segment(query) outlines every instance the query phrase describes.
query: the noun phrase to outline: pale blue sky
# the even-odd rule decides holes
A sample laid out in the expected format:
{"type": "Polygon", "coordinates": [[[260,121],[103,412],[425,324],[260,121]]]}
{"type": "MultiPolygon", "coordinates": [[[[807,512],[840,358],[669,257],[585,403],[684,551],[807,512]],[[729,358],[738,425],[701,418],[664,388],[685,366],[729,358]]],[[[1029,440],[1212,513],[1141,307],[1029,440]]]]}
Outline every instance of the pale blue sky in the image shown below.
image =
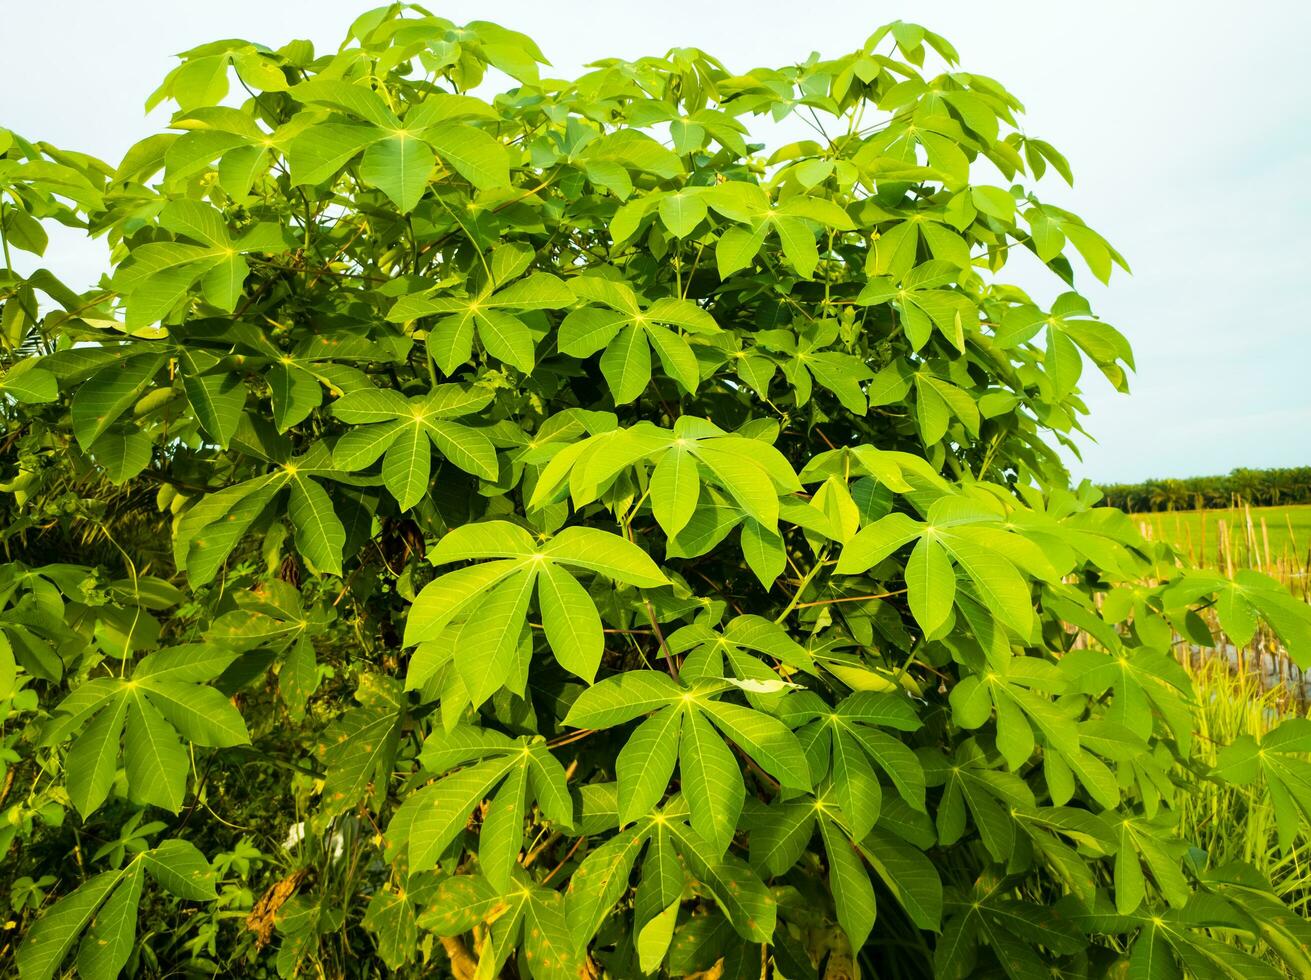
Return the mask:
{"type": "MultiPolygon", "coordinates": [[[[1224,472],[1234,467],[1311,464],[1311,325],[1303,305],[1311,262],[1311,107],[1303,76],[1305,38],[1311,37],[1311,5],[1301,1],[1064,3],[1023,0],[919,0],[913,3],[757,0],[696,5],[586,0],[461,0],[429,6],[452,20],[489,19],[531,34],[563,75],[595,57],[662,53],[671,46],[699,46],[738,69],[851,50],[876,25],[896,18],[918,21],[950,38],[962,54],[963,68],[997,77],[1026,104],[1025,130],[1055,143],[1071,159],[1077,180],[1072,192],[1053,177],[1038,187],[1045,199],[1073,208],[1118,245],[1135,271],[1104,288],[1088,280],[1081,287],[1101,316],[1128,334],[1140,366],[1130,396],[1119,396],[1096,377],[1086,383],[1093,443],[1071,470],[1100,481],[1224,472]]],[[[294,37],[308,37],[322,50],[335,47],[350,20],[369,4],[332,0],[228,0],[218,5],[179,1],[0,0],[0,21],[10,42],[0,63],[0,125],[115,162],[128,146],[166,123],[163,112],[145,119],[141,106],[181,49],[219,37],[238,37],[277,46],[294,37]]],[[[60,234],[44,262],[75,284],[90,284],[104,252],[60,234]]],[[[1043,299],[1058,291],[1018,268],[1013,275],[1043,299]]]]}

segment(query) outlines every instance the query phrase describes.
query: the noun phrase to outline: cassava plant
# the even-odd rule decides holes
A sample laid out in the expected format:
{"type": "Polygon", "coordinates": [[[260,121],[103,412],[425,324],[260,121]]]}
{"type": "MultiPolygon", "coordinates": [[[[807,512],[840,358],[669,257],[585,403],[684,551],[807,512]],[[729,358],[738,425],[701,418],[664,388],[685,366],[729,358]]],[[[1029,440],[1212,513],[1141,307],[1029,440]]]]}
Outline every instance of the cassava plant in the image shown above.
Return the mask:
{"type": "Polygon", "coordinates": [[[188,50],[147,104],[176,104],[169,130],[138,142],[116,167],[1,130],[4,554],[0,577],[4,881],[15,896],[2,950],[24,980],[132,975],[578,977],[1311,977],[1311,931],[1249,868],[1216,865],[1175,831],[1178,803],[1214,779],[1267,786],[1286,848],[1311,810],[1311,722],[1299,720],[1201,758],[1190,679],[1170,654],[1177,636],[1211,642],[1196,608],[1212,604],[1230,637],[1267,623],[1302,663],[1311,658],[1309,610],[1256,572],[1231,580],[1188,569],[1069,477],[1054,449],[1078,430],[1086,366],[1124,389],[1131,348],[1074,290],[1085,274],[1105,281],[1122,257],[1081,219],[1038,198],[1031,182],[1071,171],[1057,149],[1019,129],[1020,103],[995,80],[962,70],[941,36],[901,21],[875,31],[851,54],[738,73],[696,48],[594,64],[575,80],[555,79],[530,38],[483,21],[459,26],[409,4],[364,13],[335,53],[226,40],[188,50]],[[87,292],[12,265],[15,251],[42,253],[50,220],[107,240],[114,268],[87,292]],[[1051,271],[1056,299],[1042,302],[1000,278],[1013,252],[1051,271]]]}

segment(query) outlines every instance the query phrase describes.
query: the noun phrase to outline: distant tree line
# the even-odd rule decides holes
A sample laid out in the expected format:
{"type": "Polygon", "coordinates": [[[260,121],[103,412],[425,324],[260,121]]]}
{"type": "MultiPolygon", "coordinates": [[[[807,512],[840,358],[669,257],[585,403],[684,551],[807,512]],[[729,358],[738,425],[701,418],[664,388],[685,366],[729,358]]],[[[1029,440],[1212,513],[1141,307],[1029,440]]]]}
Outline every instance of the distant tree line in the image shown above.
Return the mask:
{"type": "Polygon", "coordinates": [[[1311,466],[1264,469],[1238,468],[1225,475],[1153,480],[1130,484],[1111,484],[1101,486],[1107,504],[1131,512],[1149,512],[1229,507],[1237,502],[1256,506],[1282,505],[1311,502],[1311,466]]]}

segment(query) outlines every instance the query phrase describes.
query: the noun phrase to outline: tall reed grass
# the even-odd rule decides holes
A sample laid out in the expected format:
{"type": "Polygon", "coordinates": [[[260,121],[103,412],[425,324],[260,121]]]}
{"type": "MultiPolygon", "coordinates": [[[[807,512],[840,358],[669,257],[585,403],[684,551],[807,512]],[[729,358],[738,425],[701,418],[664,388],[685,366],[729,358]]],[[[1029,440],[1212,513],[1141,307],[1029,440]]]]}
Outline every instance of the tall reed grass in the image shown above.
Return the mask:
{"type": "MultiPolygon", "coordinates": [[[[1213,868],[1235,861],[1245,861],[1264,873],[1287,904],[1304,917],[1311,913],[1311,840],[1303,833],[1288,851],[1278,849],[1274,810],[1262,785],[1236,786],[1204,779],[1198,792],[1182,796],[1179,829],[1183,838],[1194,842],[1207,853],[1207,864],[1213,868]]],[[[1306,715],[1306,708],[1294,708],[1284,689],[1266,688],[1251,671],[1236,670],[1224,660],[1212,659],[1192,668],[1199,701],[1196,717],[1196,735],[1207,763],[1214,766],[1216,752],[1242,735],[1259,737],[1293,713],[1306,715]]]]}
{"type": "MultiPolygon", "coordinates": [[[[1296,525],[1287,507],[1277,512],[1269,508],[1255,513],[1247,504],[1237,504],[1224,510],[1138,514],[1138,526],[1146,538],[1167,541],[1190,565],[1214,569],[1230,577],[1250,568],[1283,584],[1293,596],[1311,603],[1311,534],[1302,529],[1306,522],[1300,512],[1296,525]],[[1281,517],[1284,525],[1271,530],[1270,519],[1281,517]]],[[[1215,639],[1212,649],[1179,643],[1180,661],[1193,672],[1217,659],[1242,676],[1243,685],[1251,681],[1254,691],[1279,697],[1277,709],[1304,712],[1311,703],[1311,676],[1289,658],[1279,638],[1263,621],[1250,641],[1238,644],[1226,635],[1213,611],[1201,612],[1215,639]]]]}
{"type": "Polygon", "coordinates": [[[1297,508],[1298,520],[1295,525],[1290,508],[1256,510],[1244,503],[1222,510],[1141,514],[1136,517],[1140,529],[1148,539],[1165,540],[1186,556],[1192,565],[1216,569],[1231,577],[1240,569],[1253,569],[1272,577],[1304,600],[1311,601],[1311,534],[1305,530],[1304,508],[1297,508]]]}
{"type": "MultiPolygon", "coordinates": [[[[1197,647],[1180,638],[1176,648],[1178,659],[1193,677],[1198,703],[1195,715],[1195,734],[1205,763],[1214,766],[1218,751],[1246,734],[1258,739],[1288,717],[1311,716],[1311,677],[1290,660],[1278,637],[1263,624],[1249,643],[1236,644],[1226,636],[1213,612],[1202,613],[1215,638],[1214,648],[1197,647]]],[[[1280,849],[1273,805],[1263,785],[1236,786],[1203,776],[1195,792],[1180,795],[1178,833],[1205,852],[1204,866],[1215,868],[1239,861],[1253,866],[1267,878],[1280,898],[1299,915],[1311,917],[1311,837],[1303,830],[1288,849],[1280,849]]],[[[1285,511],[1283,527],[1271,528],[1267,513],[1256,513],[1242,504],[1223,511],[1141,515],[1137,519],[1145,536],[1170,542],[1192,565],[1212,568],[1231,578],[1244,569],[1253,569],[1277,580],[1302,601],[1311,601],[1311,537],[1285,511]]],[[[1180,773],[1182,779],[1197,780],[1194,774],[1180,773]]],[[[1220,929],[1216,938],[1233,939],[1220,929]]]]}

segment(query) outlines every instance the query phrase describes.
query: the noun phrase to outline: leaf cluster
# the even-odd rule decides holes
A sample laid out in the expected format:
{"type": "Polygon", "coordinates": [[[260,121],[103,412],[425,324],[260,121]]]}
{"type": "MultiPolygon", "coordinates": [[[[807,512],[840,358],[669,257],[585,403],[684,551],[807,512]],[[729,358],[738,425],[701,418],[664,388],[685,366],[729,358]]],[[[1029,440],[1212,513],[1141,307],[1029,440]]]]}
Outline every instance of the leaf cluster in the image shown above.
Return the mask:
{"type": "Polygon", "coordinates": [[[964,71],[945,38],[907,22],[879,28],[848,55],[738,73],[699,49],[596,63],[575,79],[557,79],[530,38],[481,20],[461,26],[400,3],[361,15],[338,51],[222,40],[187,51],[150,102],[176,106],[169,129],[139,143],[114,167],[0,130],[4,562],[0,568],[0,755],[17,788],[0,841],[54,899],[38,916],[25,908],[16,963],[21,980],[47,980],[68,964],[99,978],[130,966],[143,893],[181,922],[185,903],[221,902],[224,967],[172,945],[159,971],[271,969],[284,976],[375,970],[491,977],[842,975],[1232,977],[1311,975],[1307,926],[1246,869],[1214,866],[1175,830],[1179,801],[1208,779],[1267,785],[1287,846],[1311,817],[1303,723],[1223,749],[1213,769],[1196,752],[1192,680],[1170,653],[1176,638],[1213,642],[1197,610],[1212,604],[1232,637],[1266,623],[1300,663],[1311,659],[1311,611],[1257,572],[1229,580],[1181,566],[1087,485],[1072,488],[1056,449],[1078,431],[1086,369],[1125,389],[1133,352],[1075,288],[1126,263],[1094,229],[1033,190],[1048,172],[1073,180],[1059,151],[1020,129],[1021,103],[993,78],[964,71]],[[12,268],[9,250],[43,251],[43,219],[78,226],[109,241],[114,270],[87,293],[12,268]],[[217,899],[215,871],[247,860],[229,830],[269,810],[295,830],[257,895],[234,878],[217,899]],[[1061,285],[1051,304],[1002,281],[1007,261],[1023,249],[1061,285]],[[150,816],[134,843],[66,861],[150,816]],[[767,118],[798,138],[767,147],[751,130],[767,118]]]}

